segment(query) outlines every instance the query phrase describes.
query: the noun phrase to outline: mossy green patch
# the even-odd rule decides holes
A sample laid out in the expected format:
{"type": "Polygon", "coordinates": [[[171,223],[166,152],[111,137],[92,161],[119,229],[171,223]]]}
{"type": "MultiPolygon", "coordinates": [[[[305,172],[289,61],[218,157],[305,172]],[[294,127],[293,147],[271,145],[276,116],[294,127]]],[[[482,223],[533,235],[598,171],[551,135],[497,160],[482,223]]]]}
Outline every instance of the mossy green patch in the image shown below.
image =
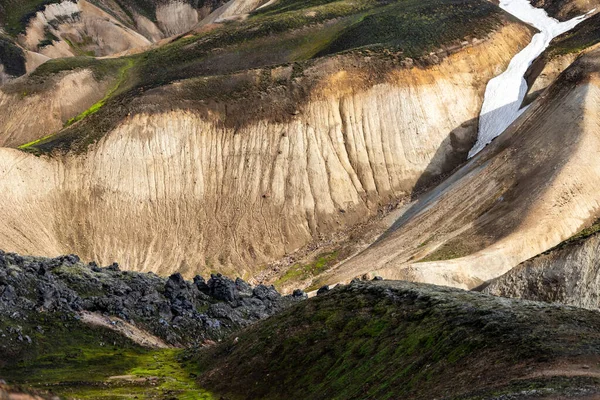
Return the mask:
{"type": "Polygon", "coordinates": [[[135,62],[133,59],[128,59],[125,65],[120,68],[118,77],[117,81],[113,87],[109,90],[105,97],[80,114],[73,118],[72,118],[65,123],[65,128],[83,119],[88,116],[93,114],[99,111],[106,103],[118,90],[121,86],[125,80],[127,75],[128,70],[134,66],[135,62]]]}
{"type": "Polygon", "coordinates": [[[32,343],[12,340],[10,333],[0,353],[3,359],[0,369],[0,375],[9,382],[39,389],[50,390],[64,397],[84,399],[123,399],[133,397],[155,399],[173,398],[195,400],[213,400],[213,395],[198,386],[195,380],[195,371],[180,360],[182,349],[167,349],[155,350],[143,348],[116,333],[104,328],[85,325],[67,315],[37,314],[35,322],[13,322],[8,319],[0,319],[0,329],[9,333],[9,327],[18,326],[32,336],[32,343]]]}
{"type": "Polygon", "coordinates": [[[449,260],[463,257],[471,254],[473,250],[466,245],[462,242],[455,240],[443,244],[433,252],[418,261],[419,262],[431,262],[436,261],[449,260]]]}
{"type": "Polygon", "coordinates": [[[308,264],[296,264],[289,268],[284,275],[275,282],[275,286],[279,288],[288,283],[293,282],[300,282],[314,277],[324,272],[329,268],[338,262],[338,251],[333,251],[335,252],[324,253],[317,256],[316,260],[308,264]]]}
{"type": "Polygon", "coordinates": [[[217,347],[189,352],[188,357],[196,362],[201,384],[229,398],[250,398],[273,399],[289,398],[334,399],[459,398],[469,392],[490,393],[485,388],[522,377],[528,367],[535,367],[537,362],[578,355],[600,354],[600,316],[590,311],[508,300],[454,289],[400,282],[361,282],[337,288],[324,295],[311,299],[242,332],[217,347]],[[586,337],[585,343],[573,338],[586,337]]]}

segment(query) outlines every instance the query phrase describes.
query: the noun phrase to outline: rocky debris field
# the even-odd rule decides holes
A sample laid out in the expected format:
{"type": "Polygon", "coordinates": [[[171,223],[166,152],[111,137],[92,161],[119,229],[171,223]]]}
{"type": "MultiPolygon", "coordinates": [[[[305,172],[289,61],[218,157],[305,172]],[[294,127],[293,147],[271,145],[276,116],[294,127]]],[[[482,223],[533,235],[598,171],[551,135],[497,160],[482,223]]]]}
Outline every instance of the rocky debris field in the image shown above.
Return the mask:
{"type": "Polygon", "coordinates": [[[174,274],[165,279],[152,273],[123,272],[116,263],[104,268],[93,263],[83,264],[77,256],[71,255],[50,259],[22,256],[0,252],[0,322],[1,347],[10,346],[12,341],[31,342],[34,335],[22,327],[29,325],[43,314],[55,314],[64,319],[81,319],[80,313],[84,311],[117,317],[151,333],[174,347],[218,340],[235,330],[279,312],[292,303],[307,297],[302,291],[296,291],[292,296],[282,296],[272,287],[261,285],[253,287],[241,279],[232,280],[219,274],[207,280],[197,275],[192,282],[184,280],[180,274],[174,274]]]}

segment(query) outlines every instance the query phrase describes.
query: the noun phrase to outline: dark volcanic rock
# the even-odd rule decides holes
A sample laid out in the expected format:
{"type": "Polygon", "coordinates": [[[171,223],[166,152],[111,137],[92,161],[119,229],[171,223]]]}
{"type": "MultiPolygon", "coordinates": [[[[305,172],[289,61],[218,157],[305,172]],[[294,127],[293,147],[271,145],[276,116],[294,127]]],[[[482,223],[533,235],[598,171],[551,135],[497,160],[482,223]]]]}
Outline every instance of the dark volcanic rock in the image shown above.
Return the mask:
{"type": "MultiPolygon", "coordinates": [[[[261,286],[253,287],[241,279],[232,280],[219,274],[213,275],[208,282],[196,275],[193,282],[187,282],[179,272],[165,279],[153,274],[122,271],[116,263],[102,269],[95,263],[83,264],[76,255],[68,255],[51,259],[27,257],[0,252],[0,316],[10,319],[25,318],[34,318],[37,313],[53,312],[76,317],[76,313],[83,311],[95,312],[119,317],[132,322],[174,345],[185,345],[208,340],[217,340],[240,328],[278,312],[287,306],[305,297],[298,295],[283,297],[272,287],[261,286]]],[[[24,341],[35,340],[29,332],[14,333],[24,341]]]]}

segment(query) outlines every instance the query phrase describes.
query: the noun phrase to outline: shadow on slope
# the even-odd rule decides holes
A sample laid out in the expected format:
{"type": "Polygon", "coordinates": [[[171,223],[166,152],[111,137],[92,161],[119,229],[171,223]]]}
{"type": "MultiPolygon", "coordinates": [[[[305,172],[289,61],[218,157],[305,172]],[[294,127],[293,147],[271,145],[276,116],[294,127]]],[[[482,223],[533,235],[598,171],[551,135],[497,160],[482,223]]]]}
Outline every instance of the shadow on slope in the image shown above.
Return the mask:
{"type": "Polygon", "coordinates": [[[428,193],[387,231],[384,236],[364,252],[343,264],[321,281],[329,283],[344,281],[371,271],[393,279],[425,280],[431,282],[472,287],[502,273],[522,261],[553,246],[579,230],[593,215],[598,201],[592,188],[598,178],[593,165],[583,160],[595,144],[593,128],[595,84],[590,82],[590,73],[596,73],[598,53],[581,59],[561,75],[554,85],[498,139],[439,186],[428,193]],[[430,264],[415,264],[416,261],[430,261],[430,264]],[[578,173],[586,183],[573,177],[578,173]],[[570,168],[571,174],[563,173],[566,166],[570,168]]]}

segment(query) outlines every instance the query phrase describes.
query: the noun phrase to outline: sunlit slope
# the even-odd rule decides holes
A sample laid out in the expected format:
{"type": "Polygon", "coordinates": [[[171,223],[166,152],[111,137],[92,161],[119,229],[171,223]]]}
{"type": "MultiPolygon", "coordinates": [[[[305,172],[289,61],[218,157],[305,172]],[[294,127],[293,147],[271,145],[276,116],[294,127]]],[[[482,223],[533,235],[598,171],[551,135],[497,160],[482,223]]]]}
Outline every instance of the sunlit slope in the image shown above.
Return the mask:
{"type": "MultiPolygon", "coordinates": [[[[200,31],[165,46],[126,59],[102,60],[87,67],[55,67],[56,61],[45,64],[40,73],[50,81],[86,70],[104,73],[105,91],[99,93],[92,108],[52,122],[66,127],[58,131],[47,129],[48,121],[37,123],[35,137],[27,129],[18,135],[7,129],[0,137],[12,146],[20,146],[42,157],[7,149],[2,150],[3,190],[1,240],[9,250],[46,255],[74,252],[105,263],[120,258],[124,265],[164,273],[220,270],[249,276],[267,262],[376,215],[387,204],[409,197],[416,188],[425,187],[463,162],[475,138],[477,117],[486,81],[505,67],[511,57],[530,40],[532,31],[484,1],[459,7],[454,1],[375,3],[276,3],[244,20],[200,31]],[[370,35],[366,43],[348,43],[346,33],[368,28],[370,35]],[[383,21],[380,31],[370,29],[376,21],[383,21]],[[391,28],[403,35],[388,35],[391,28]]],[[[43,93],[28,112],[42,114],[45,105],[43,93]]],[[[15,101],[29,79],[10,94],[15,101]]]]}
{"type": "Polygon", "coordinates": [[[385,277],[438,283],[462,287],[474,287],[507,271],[519,263],[554,246],[577,232],[585,225],[597,217],[600,198],[597,188],[600,183],[600,166],[597,162],[600,150],[599,87],[599,52],[593,52],[581,58],[559,77],[558,81],[506,132],[469,163],[444,183],[425,196],[397,222],[394,227],[375,244],[325,277],[323,281],[334,282],[372,271],[385,277]]]}

